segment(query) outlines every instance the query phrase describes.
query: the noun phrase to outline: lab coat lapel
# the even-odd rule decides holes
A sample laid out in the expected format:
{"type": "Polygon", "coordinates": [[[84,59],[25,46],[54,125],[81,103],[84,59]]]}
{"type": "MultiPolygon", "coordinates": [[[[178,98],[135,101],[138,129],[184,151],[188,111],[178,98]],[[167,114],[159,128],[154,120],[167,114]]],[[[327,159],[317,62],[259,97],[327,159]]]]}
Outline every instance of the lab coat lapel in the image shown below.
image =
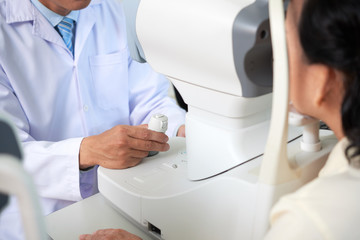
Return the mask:
{"type": "Polygon", "coordinates": [[[33,16],[33,6],[30,1],[18,0],[6,0],[6,22],[9,24],[17,22],[31,21],[34,19],[33,16]]]}
{"type": "Polygon", "coordinates": [[[80,11],[79,17],[76,29],[75,46],[75,59],[78,59],[81,54],[82,51],[86,41],[96,21],[95,16],[94,10],[93,9],[94,5],[100,4],[102,2],[100,1],[95,1],[93,0],[90,5],[86,8],[80,11]]]}
{"type": "Polygon", "coordinates": [[[64,48],[64,49],[68,49],[67,48],[61,36],[42,14],[36,9],[35,8],[34,13],[33,34],[36,36],[40,37],[47,41],[51,42],[60,46],[64,48]]]}
{"type": "Polygon", "coordinates": [[[8,24],[24,22],[33,22],[33,35],[44,39],[45,40],[66,48],[66,46],[63,41],[61,37],[51,25],[47,20],[36,8],[29,0],[6,0],[6,20],[8,24]]]}

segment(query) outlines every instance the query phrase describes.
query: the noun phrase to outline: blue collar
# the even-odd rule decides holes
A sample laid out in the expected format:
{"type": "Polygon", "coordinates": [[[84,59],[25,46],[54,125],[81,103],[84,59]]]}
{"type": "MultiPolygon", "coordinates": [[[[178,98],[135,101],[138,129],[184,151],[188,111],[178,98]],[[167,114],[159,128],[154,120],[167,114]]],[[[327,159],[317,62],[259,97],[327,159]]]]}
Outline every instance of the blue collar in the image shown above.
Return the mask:
{"type": "MultiPolygon", "coordinates": [[[[62,16],[50,10],[46,7],[38,0],[31,0],[31,1],[36,8],[40,11],[51,24],[54,27],[60,23],[63,20],[64,16],[62,16]]],[[[67,17],[75,21],[75,22],[78,21],[79,13],[78,9],[73,11],[72,11],[65,17],[67,17]]]]}

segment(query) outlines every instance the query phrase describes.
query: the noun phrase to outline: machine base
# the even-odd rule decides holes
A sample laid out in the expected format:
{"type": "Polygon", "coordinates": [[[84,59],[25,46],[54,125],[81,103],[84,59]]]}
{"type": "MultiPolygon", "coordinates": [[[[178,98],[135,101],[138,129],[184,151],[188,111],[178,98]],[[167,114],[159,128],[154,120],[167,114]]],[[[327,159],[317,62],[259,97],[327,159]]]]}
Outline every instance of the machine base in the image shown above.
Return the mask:
{"type": "MultiPolygon", "coordinates": [[[[111,170],[100,167],[98,171],[99,190],[114,206],[131,219],[136,222],[144,229],[149,231],[155,239],[181,240],[186,239],[196,240],[241,239],[261,239],[267,230],[263,228],[263,232],[254,234],[254,229],[259,229],[259,226],[267,226],[268,218],[255,220],[255,215],[259,216],[258,206],[272,206],[273,202],[265,203],[269,201],[274,201],[284,194],[294,191],[317,176],[318,172],[323,166],[329,153],[337,141],[331,131],[321,131],[320,135],[323,147],[321,151],[314,153],[305,153],[300,150],[300,138],[296,139],[288,144],[289,161],[297,163],[299,178],[294,181],[274,186],[262,186],[258,181],[262,156],[250,160],[234,168],[214,177],[199,181],[192,181],[187,179],[187,164],[185,144],[185,139],[181,138],[170,139],[169,143],[171,147],[169,151],[146,159],[138,167],[122,170],[111,170]]],[[[269,209],[263,209],[268,212],[259,215],[268,216],[269,209]]]]}

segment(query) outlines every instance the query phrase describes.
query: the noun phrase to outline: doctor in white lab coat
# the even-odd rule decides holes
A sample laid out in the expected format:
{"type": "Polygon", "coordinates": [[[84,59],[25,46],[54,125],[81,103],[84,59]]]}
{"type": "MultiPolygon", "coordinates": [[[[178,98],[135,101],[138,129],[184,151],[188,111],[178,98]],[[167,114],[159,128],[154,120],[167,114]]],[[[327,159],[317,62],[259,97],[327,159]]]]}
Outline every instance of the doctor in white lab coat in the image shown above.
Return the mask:
{"type": "MultiPolygon", "coordinates": [[[[146,126],[137,126],[148,122],[153,113],[165,113],[169,119],[168,136],[184,135],[184,112],[167,96],[168,82],[164,77],[156,73],[146,64],[139,64],[130,58],[126,40],[125,20],[121,3],[115,0],[0,0],[0,112],[9,116],[16,126],[25,155],[24,166],[32,174],[40,195],[44,214],[48,214],[98,192],[96,171],[98,165],[113,168],[124,168],[136,165],[151,151],[165,151],[169,149],[167,135],[147,130],[146,126]],[[73,53],[67,47],[55,26],[62,20],[64,15],[75,21],[73,53]]],[[[15,199],[12,199],[8,207],[0,216],[0,239],[13,239],[22,238],[21,223],[15,199]]]]}

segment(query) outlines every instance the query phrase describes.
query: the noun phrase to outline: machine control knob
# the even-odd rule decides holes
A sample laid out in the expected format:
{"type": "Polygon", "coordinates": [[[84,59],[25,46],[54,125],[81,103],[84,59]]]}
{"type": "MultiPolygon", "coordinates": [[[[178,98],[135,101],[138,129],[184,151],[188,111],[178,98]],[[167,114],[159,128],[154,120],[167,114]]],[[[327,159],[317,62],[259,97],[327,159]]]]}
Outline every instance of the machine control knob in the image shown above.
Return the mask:
{"type": "MultiPolygon", "coordinates": [[[[160,132],[165,133],[168,127],[168,117],[162,114],[161,114],[157,113],[159,114],[154,114],[151,118],[148,124],[148,129],[158,132],[160,132]]],[[[159,152],[155,151],[150,151],[148,156],[153,156],[157,154],[159,152]]]]}
{"type": "Polygon", "coordinates": [[[165,133],[168,127],[168,120],[167,116],[166,116],[162,114],[156,114],[151,117],[151,118],[148,125],[148,129],[159,132],[161,132],[165,133]]]}

